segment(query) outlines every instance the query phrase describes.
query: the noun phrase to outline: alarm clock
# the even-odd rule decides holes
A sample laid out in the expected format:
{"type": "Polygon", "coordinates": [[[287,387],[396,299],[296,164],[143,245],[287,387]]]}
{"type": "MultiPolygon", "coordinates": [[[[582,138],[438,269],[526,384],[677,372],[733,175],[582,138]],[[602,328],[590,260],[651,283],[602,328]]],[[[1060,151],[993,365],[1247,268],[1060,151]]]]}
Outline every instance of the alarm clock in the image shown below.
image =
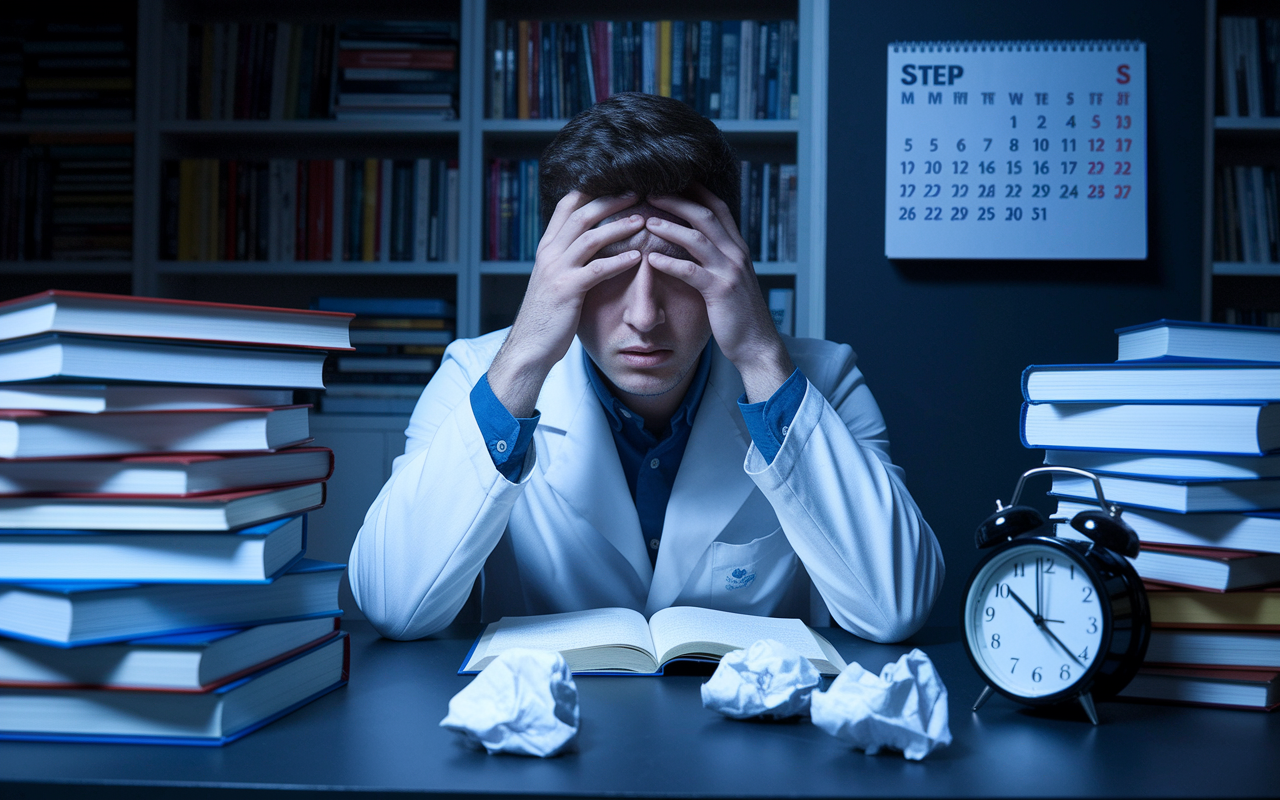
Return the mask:
{"type": "Polygon", "coordinates": [[[963,631],[968,656],[987,684],[972,708],[976,713],[994,692],[1031,706],[1079,702],[1093,725],[1099,724],[1094,701],[1113,697],[1130,682],[1145,657],[1151,629],[1149,606],[1141,580],[1125,556],[1136,557],[1140,548],[1136,532],[1121,519],[1121,509],[1105,500],[1099,479],[1090,472],[1068,467],[1041,467],[1022,474],[1008,507],[996,500],[996,511],[976,529],[976,547],[990,550],[977,564],[964,589],[963,631]],[[1069,523],[1089,541],[1058,538],[1037,509],[1017,504],[1026,478],[1052,471],[1080,475],[1092,480],[1100,508],[1079,512],[1069,523]]]}

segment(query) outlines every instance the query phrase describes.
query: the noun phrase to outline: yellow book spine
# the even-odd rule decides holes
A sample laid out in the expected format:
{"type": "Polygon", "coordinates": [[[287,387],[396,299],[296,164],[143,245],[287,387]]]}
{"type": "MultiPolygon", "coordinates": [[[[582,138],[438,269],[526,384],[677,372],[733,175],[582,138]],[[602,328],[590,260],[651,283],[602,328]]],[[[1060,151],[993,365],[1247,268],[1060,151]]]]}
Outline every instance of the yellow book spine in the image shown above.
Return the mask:
{"type": "Polygon", "coordinates": [[[179,163],[178,259],[185,261],[195,260],[194,243],[196,161],[192,159],[182,159],[179,163]]]}
{"type": "Polygon", "coordinates": [[[364,171],[363,211],[362,216],[362,260],[367,262],[376,260],[378,251],[377,247],[378,219],[377,219],[379,192],[380,163],[378,159],[366,159],[364,171]]]}
{"type": "Polygon", "coordinates": [[[672,24],[670,20],[659,21],[658,52],[657,56],[658,66],[658,79],[659,95],[666,97],[671,97],[671,70],[672,56],[671,52],[672,24]]]}

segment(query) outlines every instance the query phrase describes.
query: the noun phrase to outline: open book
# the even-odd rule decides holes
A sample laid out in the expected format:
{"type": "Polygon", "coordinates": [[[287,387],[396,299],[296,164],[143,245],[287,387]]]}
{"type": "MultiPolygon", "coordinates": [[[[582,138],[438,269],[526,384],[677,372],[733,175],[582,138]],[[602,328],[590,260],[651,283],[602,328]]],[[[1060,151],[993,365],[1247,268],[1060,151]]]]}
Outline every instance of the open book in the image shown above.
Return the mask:
{"type": "Polygon", "coordinates": [[[561,651],[572,673],[605,672],[660,674],[667,663],[677,659],[717,661],[730,651],[746,648],[759,639],[770,638],[788,646],[809,659],[822,674],[837,675],[847,664],[827,640],[798,619],[753,616],[689,606],[662,608],[647,622],[640,612],[622,608],[605,608],[536,616],[506,617],[488,625],[473,647],[459,673],[468,674],[480,671],[506,649],[521,647],[561,651]]]}

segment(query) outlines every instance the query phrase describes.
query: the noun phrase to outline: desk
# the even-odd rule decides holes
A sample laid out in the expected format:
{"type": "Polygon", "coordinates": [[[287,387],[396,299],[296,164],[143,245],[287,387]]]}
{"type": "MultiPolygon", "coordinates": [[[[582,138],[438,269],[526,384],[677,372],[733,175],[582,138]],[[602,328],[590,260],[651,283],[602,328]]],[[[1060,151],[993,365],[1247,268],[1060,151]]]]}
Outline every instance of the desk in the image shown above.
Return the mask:
{"type": "MultiPolygon", "coordinates": [[[[960,797],[973,796],[1273,796],[1280,792],[1280,714],[1117,703],[1098,704],[1102,725],[1094,729],[1079,712],[1045,716],[995,696],[977,716],[968,710],[982,686],[954,631],[927,628],[913,642],[930,654],[949,689],[953,744],[920,762],[907,762],[899,755],[865,756],[804,721],[768,724],[731,721],[700,707],[698,676],[578,678],[582,721],[579,752],[550,760],[488,755],[462,747],[455,735],[438,727],[450,697],[471,680],[455,673],[480,626],[456,626],[431,639],[412,642],[381,640],[365,622],[352,622],[351,684],[226,748],[50,744],[0,742],[0,797],[45,797],[93,784],[93,797],[156,797],[183,786],[196,790],[189,796],[206,797],[247,789],[322,790],[345,791],[347,796],[403,796],[403,791],[437,795],[652,796],[960,797]]],[[[875,671],[907,650],[905,645],[874,645],[833,629],[828,636],[846,658],[875,671]]]]}

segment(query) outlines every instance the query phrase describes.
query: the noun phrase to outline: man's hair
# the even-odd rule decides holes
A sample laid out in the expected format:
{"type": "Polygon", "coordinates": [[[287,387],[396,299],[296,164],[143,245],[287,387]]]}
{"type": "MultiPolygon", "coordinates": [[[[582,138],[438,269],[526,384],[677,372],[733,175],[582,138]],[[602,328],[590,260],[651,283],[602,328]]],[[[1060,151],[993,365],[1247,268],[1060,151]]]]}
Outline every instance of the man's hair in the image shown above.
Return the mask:
{"type": "Polygon", "coordinates": [[[575,189],[593,198],[633,192],[641,199],[650,195],[673,195],[683,193],[697,181],[726,203],[736,222],[740,222],[740,161],[717,126],[685,103],[662,96],[639,93],[620,93],[588,108],[567,122],[543,153],[539,165],[540,206],[544,224],[549,221],[559,200],[575,189]]]}

